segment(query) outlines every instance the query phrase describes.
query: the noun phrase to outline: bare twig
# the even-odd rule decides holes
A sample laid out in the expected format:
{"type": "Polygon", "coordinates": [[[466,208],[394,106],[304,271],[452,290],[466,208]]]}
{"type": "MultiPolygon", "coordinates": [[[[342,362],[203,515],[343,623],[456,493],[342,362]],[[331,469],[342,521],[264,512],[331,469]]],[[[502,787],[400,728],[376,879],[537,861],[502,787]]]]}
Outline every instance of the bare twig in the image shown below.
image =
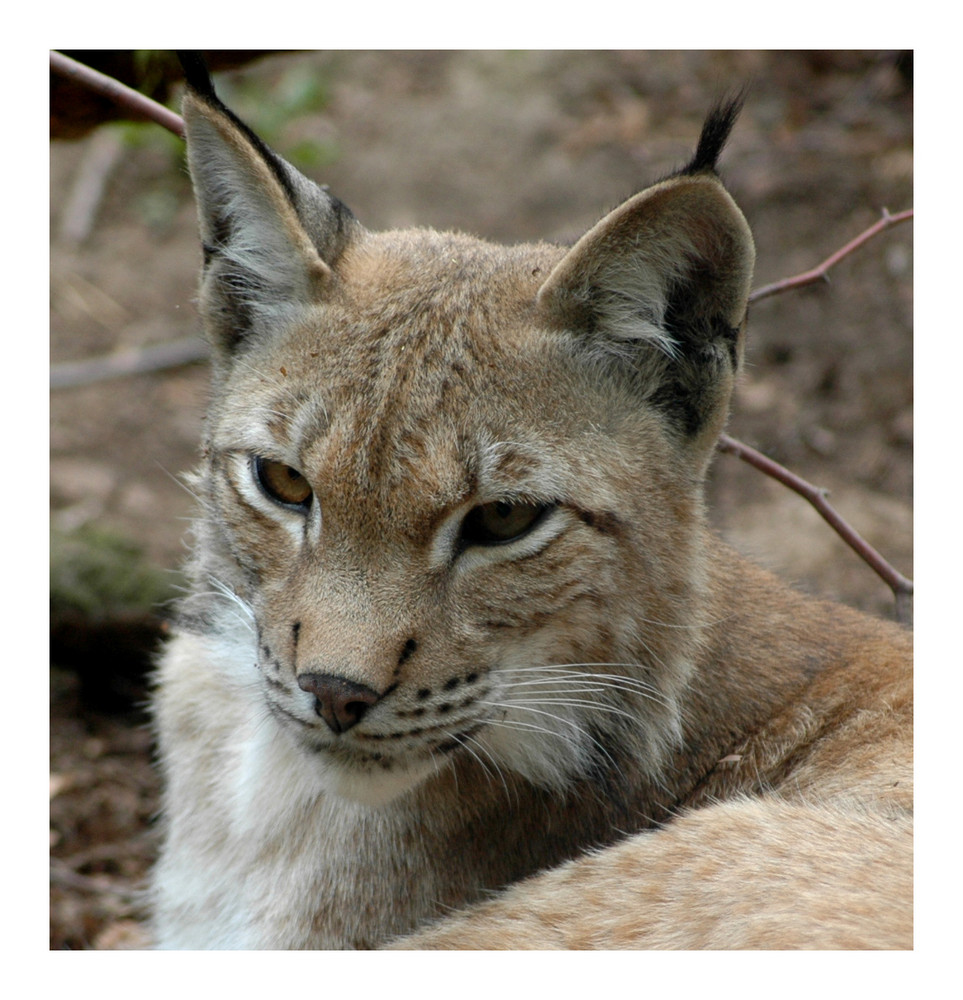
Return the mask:
{"type": "Polygon", "coordinates": [[[50,51],[50,68],[62,76],[77,80],[96,92],[108,97],[127,109],[137,117],[144,117],[161,125],[183,138],[184,134],[183,120],[176,114],[157,102],[109,76],[84,65],[56,51],[50,51]]]}
{"type": "Polygon", "coordinates": [[[121,349],[112,354],[74,362],[66,362],[51,366],[50,385],[53,389],[70,388],[89,384],[106,379],[147,373],[168,368],[178,367],[204,360],[209,356],[206,344],[197,337],[190,337],[145,347],[121,349]]]}
{"type": "Polygon", "coordinates": [[[829,270],[840,261],[882,231],[912,218],[914,210],[910,209],[893,215],[884,209],[882,217],[878,221],[811,270],[764,286],[752,292],[749,297],[750,303],[793,289],[803,287],[821,280],[826,280],[829,270]]]}
{"type": "Polygon", "coordinates": [[[827,500],[827,491],[815,486],[756,450],[723,433],[717,445],[720,451],[731,453],[790,488],[806,499],[838,534],[891,588],[897,603],[897,616],[903,621],[908,621],[908,599],[913,593],[913,583],[894,568],[843,518],[827,500]]]}

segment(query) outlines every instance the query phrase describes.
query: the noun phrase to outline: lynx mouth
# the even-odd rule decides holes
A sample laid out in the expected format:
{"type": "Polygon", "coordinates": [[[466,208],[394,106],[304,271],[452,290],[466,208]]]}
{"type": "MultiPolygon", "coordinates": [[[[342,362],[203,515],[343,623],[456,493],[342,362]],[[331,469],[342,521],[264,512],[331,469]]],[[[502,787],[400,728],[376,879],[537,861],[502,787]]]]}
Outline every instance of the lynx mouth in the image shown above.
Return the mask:
{"type": "Polygon", "coordinates": [[[385,773],[421,766],[425,761],[448,757],[466,748],[467,743],[486,725],[483,721],[473,723],[461,730],[450,726],[435,726],[389,734],[356,734],[351,742],[322,742],[301,732],[305,744],[313,753],[325,757],[341,766],[367,772],[381,771],[385,773]],[[391,741],[405,741],[404,745],[389,748],[391,741]],[[360,747],[354,740],[365,744],[360,747]],[[411,740],[418,741],[412,746],[411,740]]]}
{"type": "Polygon", "coordinates": [[[453,731],[451,727],[442,728],[431,738],[415,745],[386,749],[383,740],[378,740],[377,749],[368,749],[340,741],[321,741],[299,727],[295,737],[308,757],[316,762],[322,772],[325,790],[344,799],[368,805],[380,806],[400,797],[450,765],[461,756],[478,758],[480,751],[472,749],[471,744],[476,734],[487,727],[484,722],[474,722],[465,729],[453,731]]]}
{"type": "Polygon", "coordinates": [[[387,731],[366,730],[364,723],[336,736],[312,718],[304,718],[268,695],[266,702],[268,709],[283,729],[292,736],[306,758],[315,762],[322,774],[326,789],[346,799],[376,805],[390,801],[419,784],[432,774],[451,765],[455,758],[485,756],[476,736],[487,728],[489,720],[469,714],[460,718],[446,718],[442,721],[425,717],[426,713],[398,711],[398,720],[407,724],[387,731]]]}

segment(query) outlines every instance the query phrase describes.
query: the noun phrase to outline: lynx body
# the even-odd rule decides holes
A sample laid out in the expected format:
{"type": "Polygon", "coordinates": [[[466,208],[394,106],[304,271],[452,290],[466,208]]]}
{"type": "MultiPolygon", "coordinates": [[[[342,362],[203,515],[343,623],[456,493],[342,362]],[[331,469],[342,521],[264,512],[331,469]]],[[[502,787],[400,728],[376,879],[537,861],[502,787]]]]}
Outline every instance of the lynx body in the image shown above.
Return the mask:
{"type": "Polygon", "coordinates": [[[502,248],[468,236],[422,231],[368,233],[341,203],[278,158],[225,108],[196,69],[183,108],[205,258],[200,305],[213,352],[214,381],[202,461],[191,486],[200,499],[189,594],[159,668],[155,713],[165,789],[165,838],[153,885],[157,944],[177,948],[366,948],[909,947],[912,943],[911,639],[902,629],[799,595],[730,550],[706,528],[701,487],[740,363],[754,251],[747,223],[713,171],[736,108],[711,115],[690,166],[617,207],[570,249],[547,244],[502,248]]]}

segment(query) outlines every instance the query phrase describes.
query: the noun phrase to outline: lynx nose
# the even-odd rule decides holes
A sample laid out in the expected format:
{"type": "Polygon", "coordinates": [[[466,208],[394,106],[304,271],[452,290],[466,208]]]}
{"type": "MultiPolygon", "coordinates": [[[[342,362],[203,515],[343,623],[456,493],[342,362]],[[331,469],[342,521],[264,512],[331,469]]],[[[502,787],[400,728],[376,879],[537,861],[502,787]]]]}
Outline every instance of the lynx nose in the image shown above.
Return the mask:
{"type": "Polygon", "coordinates": [[[298,676],[298,684],[301,689],[313,695],[315,699],[315,711],[327,724],[334,733],[343,733],[358,723],[369,707],[380,700],[381,695],[365,686],[335,675],[314,673],[307,673],[298,676]]]}

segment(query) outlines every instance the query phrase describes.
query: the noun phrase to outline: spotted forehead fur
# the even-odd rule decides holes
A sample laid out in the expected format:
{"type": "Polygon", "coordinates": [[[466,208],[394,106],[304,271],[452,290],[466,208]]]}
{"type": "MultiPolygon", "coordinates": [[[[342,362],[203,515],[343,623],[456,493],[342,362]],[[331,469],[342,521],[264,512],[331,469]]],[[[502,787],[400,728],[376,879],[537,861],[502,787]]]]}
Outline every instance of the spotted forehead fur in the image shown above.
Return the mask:
{"type": "MultiPolygon", "coordinates": [[[[508,479],[532,470],[537,443],[505,439],[502,426],[511,426],[515,409],[545,387],[555,399],[561,372],[549,360],[560,344],[533,320],[535,296],[542,276],[561,251],[547,245],[503,249],[469,237],[415,230],[388,239],[374,234],[350,248],[339,263],[338,279],[326,301],[308,309],[283,338],[270,342],[263,353],[253,349],[224,388],[225,396],[242,401],[249,422],[253,408],[283,453],[277,457],[319,475],[328,468],[343,491],[351,482],[363,491],[393,491],[414,477],[425,491],[453,501],[501,468],[508,479]],[[256,384],[254,392],[239,392],[238,380],[256,384]],[[479,287],[478,274],[487,274],[486,286],[479,287]]],[[[240,405],[225,420],[235,426],[242,417],[240,405]]]]}

